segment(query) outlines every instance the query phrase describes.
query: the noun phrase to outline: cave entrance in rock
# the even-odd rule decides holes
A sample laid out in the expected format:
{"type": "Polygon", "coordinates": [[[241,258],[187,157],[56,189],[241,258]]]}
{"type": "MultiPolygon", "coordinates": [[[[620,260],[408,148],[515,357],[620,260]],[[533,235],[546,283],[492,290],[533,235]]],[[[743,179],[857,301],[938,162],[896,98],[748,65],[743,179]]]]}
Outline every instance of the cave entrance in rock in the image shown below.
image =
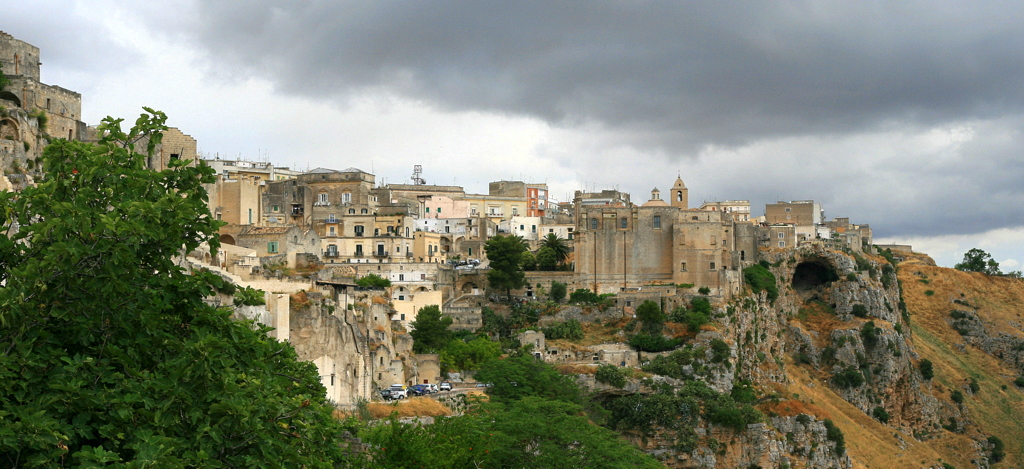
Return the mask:
{"type": "Polygon", "coordinates": [[[792,283],[793,288],[799,292],[815,290],[832,282],[838,280],[838,276],[834,268],[826,261],[817,259],[800,262],[797,266],[794,273],[792,283]]]}

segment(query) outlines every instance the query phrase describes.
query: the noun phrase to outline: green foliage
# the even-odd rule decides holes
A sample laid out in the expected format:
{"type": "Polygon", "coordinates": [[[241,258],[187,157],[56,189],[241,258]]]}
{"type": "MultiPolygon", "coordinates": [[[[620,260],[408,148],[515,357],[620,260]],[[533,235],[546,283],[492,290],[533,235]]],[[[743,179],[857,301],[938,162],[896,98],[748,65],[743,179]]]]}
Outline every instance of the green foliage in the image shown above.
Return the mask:
{"type": "Polygon", "coordinates": [[[377,289],[384,289],[391,286],[391,281],[376,274],[370,273],[356,280],[356,283],[359,287],[377,289]]]}
{"type": "Polygon", "coordinates": [[[842,455],[845,454],[845,439],[842,431],[829,419],[823,420],[823,423],[826,428],[826,438],[831,441],[835,442],[835,450],[838,455],[842,455]]]}
{"type": "Polygon", "coordinates": [[[990,454],[990,458],[991,462],[997,463],[1002,461],[1005,457],[1005,446],[1001,439],[993,435],[987,438],[988,443],[992,445],[992,450],[990,454]]]}
{"type": "Polygon", "coordinates": [[[660,334],[637,333],[628,339],[629,345],[638,350],[645,352],[660,352],[674,349],[682,344],[682,339],[670,339],[660,334]]]}
{"type": "Polygon", "coordinates": [[[879,406],[874,408],[872,412],[872,417],[884,424],[887,424],[890,418],[890,416],[884,408],[879,406]]]}
{"type": "Polygon", "coordinates": [[[921,373],[923,379],[927,380],[931,380],[934,376],[933,365],[931,361],[927,359],[922,359],[919,364],[919,369],[921,373]]]}
{"type": "Polygon", "coordinates": [[[846,277],[848,281],[856,281],[857,279],[857,274],[853,272],[849,272],[846,277]]]}
{"type": "Polygon", "coordinates": [[[694,297],[691,301],[690,308],[677,308],[670,316],[670,321],[682,324],[686,324],[691,332],[698,332],[703,325],[709,323],[711,319],[712,308],[708,299],[704,297],[694,297]]]}
{"type": "Polygon", "coordinates": [[[1014,384],[1018,387],[1024,388],[1024,376],[1019,376],[1014,380],[1014,384]]]}
{"type": "Polygon", "coordinates": [[[561,374],[552,366],[535,358],[531,354],[518,353],[503,359],[499,358],[488,360],[474,376],[480,382],[493,383],[493,387],[487,388],[488,395],[494,400],[503,402],[520,400],[529,397],[539,397],[545,399],[577,403],[581,403],[583,394],[573,377],[561,374]]]}
{"type": "Polygon", "coordinates": [[[546,339],[554,340],[563,339],[576,341],[581,340],[584,336],[584,332],[582,326],[579,321],[574,319],[553,325],[542,329],[546,339]]]}
{"type": "Polygon", "coordinates": [[[856,317],[861,318],[866,318],[868,315],[868,311],[866,307],[862,304],[855,304],[852,308],[851,314],[856,317]]]}
{"type": "Polygon", "coordinates": [[[969,383],[969,390],[970,388],[972,394],[977,394],[980,390],[980,386],[978,382],[975,378],[971,378],[970,382],[969,383]]]}
{"type": "Polygon", "coordinates": [[[556,281],[552,281],[550,289],[550,299],[558,303],[562,302],[565,298],[567,293],[567,285],[564,283],[556,281]]]}
{"type": "Polygon", "coordinates": [[[757,400],[757,395],[754,389],[749,382],[736,382],[734,385],[730,393],[731,396],[736,402],[748,404],[754,404],[757,400]]]}
{"type": "Polygon", "coordinates": [[[247,286],[235,291],[233,302],[235,306],[257,306],[266,304],[264,291],[247,286]]]}
{"type": "Polygon", "coordinates": [[[835,374],[832,379],[833,382],[837,387],[846,389],[860,386],[866,381],[862,373],[857,369],[853,367],[848,367],[840,372],[835,374]]]}
{"type": "Polygon", "coordinates": [[[682,372],[683,367],[694,363],[695,358],[702,357],[705,349],[686,346],[667,355],[660,355],[655,357],[641,367],[643,371],[673,378],[680,379],[688,378],[688,376],[684,376],[682,372]]]}
{"type": "Polygon", "coordinates": [[[731,349],[727,343],[720,339],[712,339],[710,344],[712,352],[712,356],[711,361],[715,363],[720,363],[725,361],[729,358],[731,349]]]}
{"type": "Polygon", "coordinates": [[[664,322],[666,317],[658,303],[650,300],[646,300],[637,308],[636,313],[637,319],[643,322],[643,331],[652,334],[660,333],[664,326],[664,322]]]}
{"type": "Polygon", "coordinates": [[[47,128],[48,122],[48,115],[45,110],[39,109],[29,114],[29,117],[37,119],[38,128],[41,133],[45,133],[47,128]]]}
{"type": "Polygon", "coordinates": [[[440,359],[442,368],[447,371],[460,371],[477,369],[484,363],[490,360],[501,356],[502,351],[500,343],[491,340],[484,336],[474,336],[468,341],[458,339],[449,341],[440,352],[440,359]]]}
{"type": "Polygon", "coordinates": [[[6,75],[3,73],[2,68],[2,64],[0,64],[0,91],[3,91],[4,88],[10,84],[10,82],[6,75]]]}
{"type": "Polygon", "coordinates": [[[891,264],[885,264],[882,269],[882,274],[881,281],[884,288],[889,288],[892,282],[896,280],[895,267],[891,264]]]}
{"type": "Polygon", "coordinates": [[[526,251],[521,254],[520,259],[520,266],[523,271],[536,271],[538,267],[538,263],[537,258],[532,252],[526,251]]]}
{"type": "Polygon", "coordinates": [[[415,320],[410,323],[412,330],[410,334],[414,340],[413,349],[415,353],[439,353],[448,343],[452,337],[452,332],[447,329],[454,322],[451,317],[443,315],[438,305],[429,305],[419,309],[415,320]]]}
{"type": "Polygon", "coordinates": [[[860,331],[860,335],[866,348],[873,348],[878,345],[881,335],[881,330],[875,326],[874,321],[869,321],[863,325],[860,331]]]}
{"type": "Polygon", "coordinates": [[[768,299],[773,303],[778,297],[778,290],[775,277],[763,264],[756,264],[743,269],[743,273],[745,281],[752,289],[755,294],[763,291],[767,293],[768,299]]]}
{"type": "Polygon", "coordinates": [[[743,431],[747,425],[763,421],[763,414],[746,403],[739,403],[730,395],[718,393],[702,382],[690,380],[674,395],[670,392],[661,392],[650,395],[635,394],[612,400],[605,404],[611,414],[608,421],[608,426],[621,430],[637,430],[650,435],[659,427],[685,433],[696,425],[698,419],[703,418],[711,423],[743,431]]]}
{"type": "Polygon", "coordinates": [[[497,235],[488,240],[485,245],[485,249],[490,265],[490,270],[487,275],[488,281],[492,288],[505,291],[509,302],[511,302],[511,290],[523,287],[525,283],[525,276],[522,265],[523,254],[527,252],[527,248],[521,237],[512,235],[508,236],[497,235]]]}
{"type": "Polygon", "coordinates": [[[334,440],[343,428],[331,415],[315,365],[298,361],[293,346],[268,337],[266,327],[231,320],[231,312],[205,303],[220,277],[201,271],[189,273],[173,260],[180,252],[191,252],[205,241],[216,250],[218,222],[209,214],[204,184],[214,183],[213,171],[204,165],[188,166],[176,161],[160,173],[146,169],[146,159],[160,142],[166,116],[148,108],[128,133],[121,130],[121,119],[104,118],[96,144],[57,139],[42,155],[45,176],[19,193],[0,193],[4,226],[17,226],[11,236],[0,237],[0,317],[5,345],[0,364],[0,467],[251,467],[255,461],[286,461],[293,466],[326,467],[343,464],[346,457],[334,440]],[[134,143],[149,136],[147,153],[136,153],[134,143]]]}
{"type": "Polygon", "coordinates": [[[952,391],[950,397],[953,402],[957,404],[962,404],[964,400],[964,397],[962,392],[958,390],[954,390],[956,391],[952,391]]]}
{"type": "Polygon", "coordinates": [[[927,290],[923,293],[927,296],[932,296],[936,293],[932,290],[927,290]]]}
{"type": "Polygon", "coordinates": [[[621,389],[627,383],[626,376],[616,365],[606,364],[598,367],[595,373],[595,377],[596,381],[610,385],[621,389]]]}
{"type": "Polygon", "coordinates": [[[708,295],[711,293],[711,289],[709,287],[703,286],[698,289],[698,293],[702,295],[708,295]]]}
{"type": "Polygon", "coordinates": [[[482,307],[482,326],[478,331],[497,335],[500,338],[511,338],[513,334],[521,330],[534,327],[539,319],[540,315],[540,311],[537,307],[530,304],[511,304],[509,315],[505,316],[499,314],[487,307],[482,307]]]}
{"type": "Polygon", "coordinates": [[[558,264],[564,263],[568,256],[570,249],[564,239],[560,238],[557,234],[550,233],[542,240],[542,248],[549,248],[556,255],[555,259],[558,264]]]}
{"type": "Polygon", "coordinates": [[[557,269],[558,265],[557,253],[551,248],[546,246],[540,248],[536,256],[537,266],[539,270],[546,271],[553,271],[557,269]]]}
{"type": "Polygon", "coordinates": [[[989,275],[1001,275],[998,262],[995,261],[990,254],[980,249],[974,248],[965,253],[962,262],[955,265],[955,269],[967,272],[977,272],[989,275]]]}

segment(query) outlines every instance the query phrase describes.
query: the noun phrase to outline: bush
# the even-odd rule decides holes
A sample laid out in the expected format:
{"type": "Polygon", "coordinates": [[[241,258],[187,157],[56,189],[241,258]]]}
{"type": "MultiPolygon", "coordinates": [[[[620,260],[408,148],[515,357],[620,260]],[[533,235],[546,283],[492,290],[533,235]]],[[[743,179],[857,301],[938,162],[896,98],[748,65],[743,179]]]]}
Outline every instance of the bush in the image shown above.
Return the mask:
{"type": "Polygon", "coordinates": [[[857,304],[852,307],[851,314],[856,317],[861,318],[866,318],[868,315],[868,311],[866,307],[862,304],[857,304]]]}
{"type": "Polygon", "coordinates": [[[969,385],[969,389],[971,390],[972,394],[977,394],[980,390],[980,386],[978,382],[975,378],[971,378],[969,385]]]}
{"type": "Polygon", "coordinates": [[[743,269],[744,278],[747,284],[751,286],[753,292],[758,293],[762,291],[766,292],[769,300],[773,303],[778,297],[778,290],[775,277],[766,267],[760,264],[756,264],[743,269]]]}
{"type": "Polygon", "coordinates": [[[244,287],[244,288],[236,290],[233,301],[236,306],[257,306],[266,304],[263,291],[249,287],[244,287]]]}
{"type": "Polygon", "coordinates": [[[932,296],[936,293],[932,290],[927,290],[923,293],[927,296],[932,296]]]}
{"type": "Polygon", "coordinates": [[[730,354],[731,349],[727,343],[720,339],[713,339],[710,344],[711,345],[712,355],[711,361],[715,363],[720,363],[728,359],[730,354]]]}
{"type": "Polygon", "coordinates": [[[857,279],[857,274],[853,272],[851,272],[847,274],[846,278],[850,281],[856,281],[857,279]]]}
{"type": "Polygon", "coordinates": [[[703,286],[705,287],[701,287],[698,289],[698,293],[702,295],[707,295],[711,293],[711,289],[709,287],[703,286]]]}
{"type": "Polygon", "coordinates": [[[620,389],[624,387],[626,383],[626,376],[616,365],[606,364],[598,367],[595,373],[595,378],[598,382],[605,383],[620,389]]]}
{"type": "Polygon", "coordinates": [[[1024,388],[1024,376],[1019,376],[1021,377],[1016,378],[1014,382],[1014,383],[1017,387],[1021,387],[1024,388]]]}
{"type": "Polygon", "coordinates": [[[845,454],[845,439],[842,432],[830,419],[826,419],[823,423],[825,426],[827,431],[826,436],[827,439],[836,443],[835,449],[837,454],[841,456],[841,455],[845,454]]]}
{"type": "Polygon", "coordinates": [[[572,319],[572,320],[567,321],[547,327],[542,330],[546,339],[555,340],[561,339],[574,340],[581,340],[584,336],[584,332],[579,320],[572,319]]]}
{"type": "Polygon", "coordinates": [[[376,274],[368,274],[356,280],[357,286],[365,288],[383,289],[391,286],[391,281],[376,274]]]}
{"type": "Polygon", "coordinates": [[[928,359],[922,359],[919,364],[919,369],[921,373],[923,379],[927,380],[931,380],[934,376],[933,365],[928,359]]]}
{"type": "Polygon", "coordinates": [[[567,288],[566,284],[561,282],[553,281],[550,288],[550,299],[555,302],[559,303],[565,299],[567,292],[567,288]]]}
{"type": "Polygon", "coordinates": [[[958,404],[962,404],[964,400],[964,397],[962,392],[958,390],[952,391],[950,397],[953,402],[958,404]]]}
{"type": "Polygon", "coordinates": [[[990,436],[987,440],[993,447],[990,458],[992,462],[998,462],[1002,461],[1005,457],[1005,447],[1003,442],[998,437],[994,436],[990,436]]]}
{"type": "Polygon", "coordinates": [[[636,318],[643,322],[643,331],[650,333],[660,333],[663,328],[663,324],[665,319],[665,315],[662,311],[658,303],[650,300],[646,300],[636,309],[636,318]]]}
{"type": "Polygon", "coordinates": [[[639,333],[632,336],[629,340],[629,345],[641,351],[648,352],[660,352],[674,349],[682,343],[682,339],[670,339],[660,334],[653,334],[639,333]]]}
{"type": "Polygon", "coordinates": [[[657,356],[641,367],[643,371],[659,375],[680,379],[686,378],[682,372],[683,367],[692,364],[694,359],[704,355],[704,349],[687,346],[668,355],[664,356],[657,356]]]}
{"type": "Polygon", "coordinates": [[[846,369],[834,375],[832,379],[833,383],[838,387],[845,389],[861,386],[865,382],[865,378],[861,372],[855,368],[851,367],[847,367],[846,369]]]}
{"type": "Polygon", "coordinates": [[[875,326],[873,321],[869,321],[861,328],[860,335],[866,348],[873,348],[879,343],[881,330],[876,327],[875,326]]]}
{"type": "Polygon", "coordinates": [[[877,420],[884,424],[888,423],[890,416],[884,408],[879,406],[879,407],[874,408],[872,412],[872,416],[877,420]]]}

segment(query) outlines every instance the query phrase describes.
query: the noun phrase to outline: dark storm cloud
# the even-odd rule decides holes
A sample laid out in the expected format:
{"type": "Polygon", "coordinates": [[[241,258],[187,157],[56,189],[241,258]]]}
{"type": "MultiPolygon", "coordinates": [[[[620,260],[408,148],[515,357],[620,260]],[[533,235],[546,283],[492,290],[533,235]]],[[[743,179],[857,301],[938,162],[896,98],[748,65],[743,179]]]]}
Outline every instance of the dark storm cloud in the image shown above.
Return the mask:
{"type": "Polygon", "coordinates": [[[897,120],[925,124],[966,117],[988,117],[1018,111],[1024,104],[1024,35],[1019,8],[999,4],[853,2],[849,5],[795,2],[752,5],[748,2],[309,2],[280,7],[268,2],[209,2],[196,4],[186,23],[173,24],[192,35],[216,61],[270,78],[282,91],[312,97],[344,97],[354,92],[378,90],[424,100],[445,109],[494,111],[534,116],[562,126],[591,121],[643,133],[648,143],[689,146],[710,143],[735,144],[766,136],[859,131],[897,120]]]}
{"type": "Polygon", "coordinates": [[[692,183],[725,198],[750,198],[758,215],[767,201],[811,198],[823,202],[828,214],[871,223],[880,234],[978,233],[1001,226],[1019,226],[1024,217],[1024,169],[1021,165],[1019,128],[1024,102],[1024,12],[1016,3],[970,2],[555,2],[393,2],[377,0],[362,2],[202,2],[146,13],[151,25],[204,51],[214,73],[227,80],[255,76],[268,78],[279,91],[319,101],[339,102],[369,93],[400,96],[445,110],[488,112],[541,119],[561,130],[592,135],[594,143],[577,144],[578,155],[561,155],[560,163],[576,162],[578,176],[621,182],[640,201],[651,186],[642,163],[612,173],[604,160],[624,146],[636,150],[628,153],[664,169],[666,161],[721,173],[692,183]],[[900,135],[912,140],[936,127],[955,127],[965,122],[978,127],[975,140],[934,150],[898,147],[900,135]],[[790,148],[764,143],[809,139],[820,145],[790,148]],[[869,136],[893,134],[893,142],[878,142],[869,136]],[[741,159],[729,159],[731,150],[746,151],[741,159]]]}

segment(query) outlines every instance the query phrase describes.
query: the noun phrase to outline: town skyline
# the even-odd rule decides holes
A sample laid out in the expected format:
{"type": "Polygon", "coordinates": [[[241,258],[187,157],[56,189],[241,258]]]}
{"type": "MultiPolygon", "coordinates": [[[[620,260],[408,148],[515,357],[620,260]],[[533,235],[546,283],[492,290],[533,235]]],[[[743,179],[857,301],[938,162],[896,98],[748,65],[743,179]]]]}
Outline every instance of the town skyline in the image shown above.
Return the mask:
{"type": "Polygon", "coordinates": [[[83,120],[93,126],[106,114],[131,119],[146,105],[167,112],[172,125],[195,137],[205,155],[265,161],[295,168],[358,168],[376,174],[382,183],[405,183],[417,163],[430,184],[458,185],[481,194],[491,180],[547,182],[555,199],[565,201],[576,190],[620,189],[641,204],[655,187],[665,191],[678,174],[691,190],[691,201],[747,199],[758,216],[767,202],[812,199],[822,204],[828,218],[840,216],[871,224],[879,242],[905,243],[951,267],[973,246],[991,252],[1004,271],[1019,270],[1024,257],[1020,141],[1021,100],[1006,83],[1020,52],[997,44],[1017,41],[1013,10],[948,6],[893,11],[841,5],[766,10],[764,17],[656,4],[648,10],[603,4],[582,9],[535,8],[502,12],[465,11],[438,3],[436,14],[384,4],[341,10],[235,9],[190,2],[123,9],[113,4],[46,3],[13,7],[3,30],[42,49],[42,80],[83,93],[83,120]],[[710,26],[683,20],[704,17],[710,26]],[[615,14],[631,19],[615,25],[615,14]],[[563,64],[547,63],[562,55],[563,64]]]}

